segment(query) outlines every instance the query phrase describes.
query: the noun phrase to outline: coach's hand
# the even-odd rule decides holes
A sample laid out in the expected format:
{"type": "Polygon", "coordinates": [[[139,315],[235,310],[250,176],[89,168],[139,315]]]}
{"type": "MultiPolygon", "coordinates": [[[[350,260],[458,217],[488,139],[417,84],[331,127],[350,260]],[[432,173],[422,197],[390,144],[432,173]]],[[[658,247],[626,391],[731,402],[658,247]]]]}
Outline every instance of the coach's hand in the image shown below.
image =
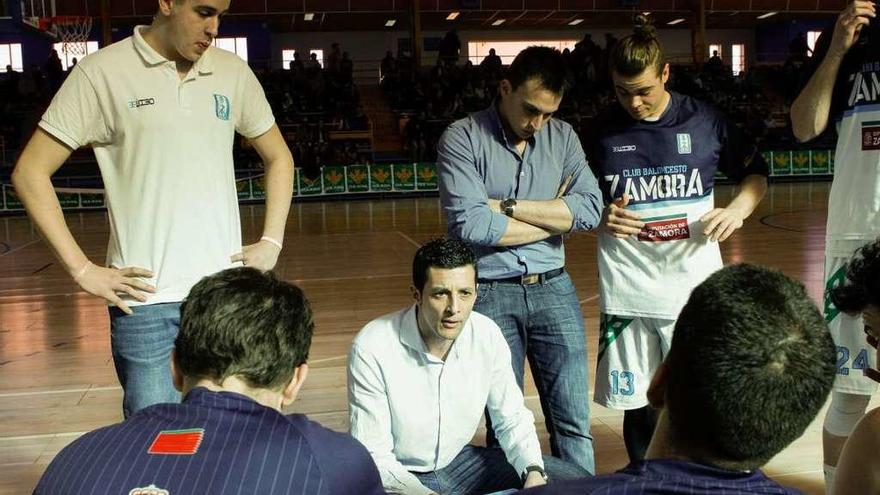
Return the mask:
{"type": "Polygon", "coordinates": [[[243,247],[241,252],[236,254],[231,257],[231,262],[242,262],[244,266],[256,268],[262,271],[268,271],[274,268],[277,262],[281,249],[275,245],[265,240],[261,240],[254,244],[248,245],[243,247]]]}
{"type": "Polygon", "coordinates": [[[93,295],[101,297],[117,307],[127,314],[133,313],[127,304],[120,298],[119,294],[128,294],[137,301],[146,302],[147,298],[144,293],[156,293],[156,288],[139,279],[143,277],[148,278],[153,277],[153,273],[147,269],[135,267],[128,267],[120,269],[101,267],[88,262],[78,272],[73,274],[75,280],[83,290],[93,295]]]}
{"type": "Polygon", "coordinates": [[[626,209],[630,201],[630,195],[624,194],[623,196],[612,201],[605,210],[603,214],[602,225],[614,236],[620,238],[626,238],[633,235],[638,235],[644,227],[645,223],[641,221],[640,215],[626,209]]]}
{"type": "Polygon", "coordinates": [[[873,1],[865,0],[855,0],[846,7],[839,15],[835,27],[830,47],[828,53],[841,57],[857,42],[861,30],[870,23],[871,18],[876,17],[876,7],[873,1]]]}
{"type": "Polygon", "coordinates": [[[745,216],[742,212],[734,208],[716,208],[704,215],[701,219],[705,226],[702,233],[707,236],[713,241],[722,242],[732,235],[734,231],[742,227],[745,216]]]}

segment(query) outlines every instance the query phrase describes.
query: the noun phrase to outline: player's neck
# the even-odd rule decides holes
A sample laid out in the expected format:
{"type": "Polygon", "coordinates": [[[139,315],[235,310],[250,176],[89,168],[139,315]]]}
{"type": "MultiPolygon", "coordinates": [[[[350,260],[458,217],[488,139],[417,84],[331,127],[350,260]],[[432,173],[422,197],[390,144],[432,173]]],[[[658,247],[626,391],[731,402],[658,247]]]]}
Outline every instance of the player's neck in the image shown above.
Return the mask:
{"type": "Polygon", "coordinates": [[[179,54],[173,44],[167,41],[171,39],[167,24],[155,21],[141,32],[143,39],[150,47],[167,60],[175,62],[181,80],[189,72],[194,63],[179,54]]]}
{"type": "Polygon", "coordinates": [[[641,120],[648,121],[655,121],[659,120],[661,116],[665,113],[670,103],[671,99],[670,93],[666,90],[664,90],[663,99],[656,112],[649,116],[641,120]]]}
{"type": "Polygon", "coordinates": [[[192,389],[198,387],[202,387],[215,392],[230,392],[245,396],[266,407],[280,411],[282,410],[282,394],[279,392],[262,388],[254,388],[235,376],[231,376],[226,378],[223,382],[219,384],[209,379],[197,379],[185,378],[183,394],[185,395],[192,389]]]}

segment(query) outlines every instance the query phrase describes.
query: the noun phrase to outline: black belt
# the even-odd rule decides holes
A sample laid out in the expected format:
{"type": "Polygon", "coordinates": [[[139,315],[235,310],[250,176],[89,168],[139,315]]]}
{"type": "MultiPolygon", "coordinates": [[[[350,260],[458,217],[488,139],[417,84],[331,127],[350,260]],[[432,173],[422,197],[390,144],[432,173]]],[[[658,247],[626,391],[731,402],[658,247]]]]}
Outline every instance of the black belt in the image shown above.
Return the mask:
{"type": "Polygon", "coordinates": [[[564,273],[564,267],[537,274],[529,274],[518,276],[501,279],[479,279],[478,283],[507,283],[523,285],[531,285],[539,283],[542,284],[564,273]]]}

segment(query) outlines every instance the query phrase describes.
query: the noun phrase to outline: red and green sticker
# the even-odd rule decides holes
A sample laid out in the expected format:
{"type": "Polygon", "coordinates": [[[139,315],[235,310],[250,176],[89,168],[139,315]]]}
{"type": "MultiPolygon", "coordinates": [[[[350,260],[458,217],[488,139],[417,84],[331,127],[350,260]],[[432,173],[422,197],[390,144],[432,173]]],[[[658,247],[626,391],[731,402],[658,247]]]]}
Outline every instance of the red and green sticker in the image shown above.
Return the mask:
{"type": "Polygon", "coordinates": [[[204,429],[185,429],[183,430],[167,430],[159,432],[148,450],[148,454],[169,455],[192,455],[196,453],[202,441],[204,434],[204,429]]]}

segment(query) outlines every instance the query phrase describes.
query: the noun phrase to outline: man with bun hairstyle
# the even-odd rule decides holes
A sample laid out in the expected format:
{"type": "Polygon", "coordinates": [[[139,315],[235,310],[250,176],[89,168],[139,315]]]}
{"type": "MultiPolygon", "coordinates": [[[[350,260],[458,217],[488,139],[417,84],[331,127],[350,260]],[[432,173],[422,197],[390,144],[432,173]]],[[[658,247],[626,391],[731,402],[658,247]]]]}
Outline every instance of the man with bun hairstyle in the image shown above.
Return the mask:
{"type": "Polygon", "coordinates": [[[751,142],[747,141],[734,126],[707,104],[666,89],[670,69],[653,28],[641,14],[635,18],[634,33],[616,43],[609,56],[609,67],[619,105],[602,118],[603,127],[587,154],[599,180],[607,206],[599,235],[598,260],[600,275],[600,339],[594,401],[607,407],[624,411],[624,439],[631,461],[643,458],[655,424],[655,414],[648,405],[647,390],[654,373],[669,351],[675,321],[692,288],[722,266],[718,243],[729,238],[757,206],[766,191],[768,166],[751,142]],[[714,206],[714,179],[717,169],[741,185],[738,195],[725,207],[714,206]]]}

